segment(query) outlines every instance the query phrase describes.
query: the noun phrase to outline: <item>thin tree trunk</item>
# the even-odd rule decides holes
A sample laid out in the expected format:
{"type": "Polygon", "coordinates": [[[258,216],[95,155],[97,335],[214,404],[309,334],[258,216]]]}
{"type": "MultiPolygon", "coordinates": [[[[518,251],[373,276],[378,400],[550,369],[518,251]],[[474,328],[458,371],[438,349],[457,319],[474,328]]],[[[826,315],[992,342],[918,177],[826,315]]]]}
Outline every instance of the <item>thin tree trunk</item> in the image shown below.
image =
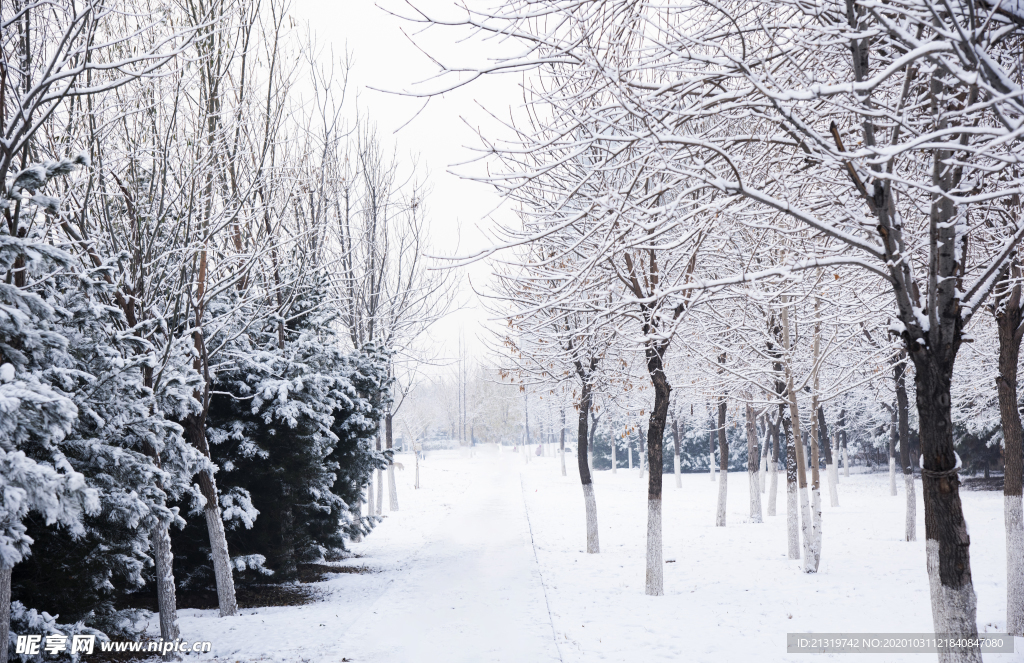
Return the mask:
{"type": "Polygon", "coordinates": [[[600,552],[596,501],[592,480],[592,476],[588,462],[589,455],[590,439],[588,428],[588,417],[592,402],[592,389],[589,383],[584,381],[582,389],[578,421],[578,430],[577,463],[584,495],[586,518],[586,549],[588,554],[595,554],[600,552]]]}
{"type": "Polygon", "coordinates": [[[617,473],[617,444],[614,440],[614,437],[612,437],[611,442],[611,451],[612,473],[615,474],[617,473]]]}
{"type": "Polygon", "coordinates": [[[642,437],[642,431],[638,431],[638,439],[637,443],[638,451],[638,465],[640,470],[639,477],[643,480],[647,466],[647,458],[645,453],[646,449],[642,437]]]}
{"type": "Polygon", "coordinates": [[[717,433],[719,445],[720,469],[718,498],[716,516],[716,526],[721,527],[726,526],[727,483],[728,477],[728,443],[725,430],[727,403],[723,397],[718,404],[718,422],[717,433]]]}
{"type": "Polygon", "coordinates": [[[779,463],[780,449],[779,443],[780,433],[780,424],[779,420],[772,421],[769,416],[768,426],[771,437],[771,457],[769,465],[770,481],[770,487],[768,495],[768,499],[767,516],[777,516],[778,461],[779,463]]]}
{"type": "MultiPolygon", "coordinates": [[[[804,571],[809,572],[817,571],[812,545],[812,525],[810,507],[807,494],[806,464],[801,433],[798,406],[791,363],[788,357],[784,365],[791,423],[793,434],[790,440],[795,450],[796,472],[798,484],[801,532],[803,537],[804,571]]],[[[783,308],[782,313],[782,319],[784,343],[784,348],[788,356],[791,351],[790,330],[788,322],[788,308],[783,308]]],[[[791,549],[789,558],[793,558],[791,549]]]]}
{"type": "MultiPolygon", "coordinates": [[[[768,464],[770,441],[770,433],[768,429],[768,425],[764,422],[764,440],[761,444],[759,476],[759,485],[761,494],[766,492],[766,481],[768,469],[768,464]]],[[[762,415],[762,421],[765,422],[766,417],[762,415]]]]}
{"type": "Polygon", "coordinates": [[[820,448],[824,451],[831,508],[839,507],[834,457],[831,443],[824,412],[823,407],[819,405],[817,413],[818,421],[818,436],[820,448]]]}
{"type": "Polygon", "coordinates": [[[1001,284],[996,312],[999,346],[999,374],[996,379],[1004,441],[1004,524],[1006,532],[1007,564],[1007,606],[1006,621],[1008,634],[1024,637],[1024,505],[1022,501],[1022,485],[1024,477],[1024,454],[1021,418],[1018,408],[1017,379],[1021,338],[1024,333],[1024,314],[1021,307],[1021,285],[1009,289],[1007,285],[1001,284]]]}
{"type": "MultiPolygon", "coordinates": [[[[208,471],[202,471],[197,474],[200,490],[206,501],[204,512],[207,526],[217,590],[220,615],[223,617],[237,615],[237,608],[231,563],[219,505],[217,486],[213,475],[208,471]]],[[[210,459],[209,447],[206,439],[205,418],[200,414],[193,414],[186,418],[182,423],[186,439],[210,459]]]]}
{"type": "Polygon", "coordinates": [[[420,469],[419,457],[419,453],[414,447],[415,463],[415,479],[414,488],[418,490],[420,487],[420,474],[419,467],[420,469]]]}
{"type": "Polygon", "coordinates": [[[898,363],[894,363],[894,380],[897,399],[898,431],[900,458],[904,480],[906,501],[905,528],[905,538],[908,542],[916,540],[916,494],[914,481],[913,466],[910,454],[909,431],[909,404],[906,389],[905,373],[906,369],[906,353],[901,351],[898,363]]]}
{"type": "Polygon", "coordinates": [[[675,484],[677,488],[681,488],[681,474],[680,441],[677,418],[674,416],[672,425],[674,445],[674,466],[675,484]]]}
{"type": "Polygon", "coordinates": [[[847,440],[845,409],[840,411],[840,418],[838,423],[841,446],[842,458],[845,478],[850,476],[849,467],[849,458],[847,440]]]}
{"type": "MultiPolygon", "coordinates": [[[[394,512],[399,510],[396,481],[395,483],[394,465],[392,460],[388,465],[387,471],[389,495],[389,511],[394,512]]],[[[385,418],[385,437],[387,449],[393,449],[393,422],[392,415],[389,411],[385,418]]]]}
{"type": "Polygon", "coordinates": [[[890,495],[897,496],[896,477],[896,464],[895,449],[898,438],[898,418],[897,409],[894,403],[891,414],[888,455],[889,465],[889,473],[890,495]]]}
{"type": "Polygon", "coordinates": [[[709,434],[709,461],[710,479],[713,483],[715,480],[715,464],[716,466],[715,457],[716,433],[713,429],[709,434]]]}
{"type": "Polygon", "coordinates": [[[746,430],[748,445],[748,467],[750,498],[750,518],[753,523],[763,523],[760,494],[759,467],[758,438],[753,407],[747,402],[746,407],[746,430]]]}
{"type": "Polygon", "coordinates": [[[562,476],[566,476],[565,454],[565,411],[562,407],[561,414],[560,444],[560,452],[561,474],[562,476]]]}
{"type": "Polygon", "coordinates": [[[629,471],[633,469],[632,448],[632,440],[627,436],[627,445],[626,449],[627,451],[628,467],[629,471]]]}

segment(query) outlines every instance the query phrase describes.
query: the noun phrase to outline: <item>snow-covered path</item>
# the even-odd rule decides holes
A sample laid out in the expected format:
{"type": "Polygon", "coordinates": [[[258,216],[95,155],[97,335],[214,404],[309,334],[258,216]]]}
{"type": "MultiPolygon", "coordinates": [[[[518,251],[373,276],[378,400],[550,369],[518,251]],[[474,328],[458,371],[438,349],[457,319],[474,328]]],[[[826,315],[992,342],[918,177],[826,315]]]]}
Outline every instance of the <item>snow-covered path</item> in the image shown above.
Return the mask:
{"type": "Polygon", "coordinates": [[[496,456],[486,454],[475,459],[477,471],[468,490],[429,537],[429,542],[408,561],[408,572],[394,580],[369,613],[342,637],[340,649],[352,661],[476,663],[483,661],[544,663],[560,660],[533,549],[518,475],[496,456]]]}
{"type": "Polygon", "coordinates": [[[407,469],[397,474],[401,510],[385,514],[384,522],[363,542],[351,545],[356,557],[347,561],[346,566],[367,567],[372,573],[340,575],[317,585],[325,594],[321,602],[297,607],[243,609],[240,616],[221,620],[213,610],[179,610],[183,638],[190,641],[207,640],[214,644],[211,654],[187,660],[322,662],[432,663],[523,662],[546,663],[560,660],[534,549],[522,491],[519,456],[485,449],[470,459],[457,452],[435,452],[421,466],[423,489],[413,490],[414,459],[398,456],[407,469]]]}

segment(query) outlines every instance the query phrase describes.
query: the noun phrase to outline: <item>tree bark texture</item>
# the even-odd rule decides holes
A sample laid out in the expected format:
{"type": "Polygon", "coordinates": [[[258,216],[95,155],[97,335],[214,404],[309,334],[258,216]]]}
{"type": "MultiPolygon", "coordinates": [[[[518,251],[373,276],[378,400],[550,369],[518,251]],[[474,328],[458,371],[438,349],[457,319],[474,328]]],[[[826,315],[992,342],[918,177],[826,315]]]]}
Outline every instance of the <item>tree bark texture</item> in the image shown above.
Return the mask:
{"type": "Polygon", "coordinates": [[[662,487],[663,443],[669,405],[671,389],[664,371],[663,358],[664,348],[658,349],[649,346],[646,350],[647,368],[654,387],[655,395],[654,407],[649,420],[647,440],[647,458],[649,466],[658,470],[648,472],[648,512],[647,567],[645,593],[652,596],[660,596],[664,594],[663,577],[664,568],[662,544],[662,487]]]}
{"type": "MultiPolygon", "coordinates": [[[[202,471],[197,476],[200,490],[206,501],[204,510],[211,550],[220,613],[222,617],[237,615],[237,605],[233,580],[232,568],[221,515],[215,478],[210,471],[202,471]]],[[[205,417],[200,414],[193,414],[186,418],[182,423],[186,439],[209,459],[210,453],[206,437],[205,417]]]]}
{"type": "Polygon", "coordinates": [[[588,417],[592,402],[592,388],[585,380],[582,389],[579,411],[578,426],[577,464],[584,495],[586,517],[587,553],[600,553],[596,503],[589,463],[589,444],[588,417]]]}
{"type": "Polygon", "coordinates": [[[752,406],[747,402],[746,407],[746,431],[748,447],[748,472],[750,496],[749,502],[751,523],[763,523],[760,494],[759,465],[760,454],[758,448],[758,438],[754,412],[752,406]]]}
{"type": "Polygon", "coordinates": [[[1022,445],[1022,425],[1018,406],[1017,379],[1022,329],[1021,287],[1017,285],[1011,289],[1004,287],[995,311],[999,344],[999,374],[996,379],[1004,443],[1004,524],[1006,532],[1007,564],[1007,630],[1011,635],[1024,636],[1024,505],[1022,501],[1022,481],[1024,473],[1024,449],[1022,445]]]}
{"type": "Polygon", "coordinates": [[[726,423],[727,405],[724,398],[719,401],[718,408],[718,419],[717,434],[719,446],[720,470],[718,497],[716,515],[716,526],[725,527],[726,523],[727,484],[728,476],[728,443],[725,428],[726,423]]]}

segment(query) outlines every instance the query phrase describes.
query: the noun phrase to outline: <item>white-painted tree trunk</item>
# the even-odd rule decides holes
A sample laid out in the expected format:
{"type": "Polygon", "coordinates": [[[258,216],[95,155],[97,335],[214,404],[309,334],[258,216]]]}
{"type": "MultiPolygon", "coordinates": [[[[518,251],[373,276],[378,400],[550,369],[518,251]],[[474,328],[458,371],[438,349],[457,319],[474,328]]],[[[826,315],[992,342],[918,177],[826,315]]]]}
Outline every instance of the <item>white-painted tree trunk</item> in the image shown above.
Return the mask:
{"type": "Polygon", "coordinates": [[[830,505],[834,508],[839,506],[837,485],[838,475],[835,463],[826,465],[826,473],[828,484],[830,499],[830,505]]]}
{"type": "Polygon", "coordinates": [[[797,483],[787,481],[787,541],[788,559],[795,560],[800,559],[800,545],[799,518],[797,506],[797,483]]]}
{"type": "Polygon", "coordinates": [[[1021,495],[1004,495],[1004,521],[1006,532],[1007,566],[1007,610],[1006,627],[1009,634],[1019,636],[1024,635],[1024,506],[1021,495]]]}
{"type": "Polygon", "coordinates": [[[769,465],[769,476],[770,474],[767,513],[768,516],[777,516],[777,500],[778,472],[777,463],[773,461],[769,465]]]}
{"type": "Polygon", "coordinates": [[[709,455],[710,475],[710,479],[713,483],[715,480],[715,457],[714,452],[710,452],[709,455]]]}
{"type": "Polygon", "coordinates": [[[156,582],[158,609],[161,637],[165,642],[177,640],[180,635],[176,611],[176,597],[173,573],[173,559],[169,529],[169,522],[159,522],[151,531],[156,582]]]}
{"type": "MultiPolygon", "coordinates": [[[[943,586],[940,581],[939,558],[939,541],[932,539],[926,539],[927,566],[930,588],[930,594],[935,632],[952,637],[972,639],[977,638],[976,607],[976,595],[970,582],[959,588],[955,589],[943,586]]],[[[938,655],[939,663],[982,663],[982,657],[978,648],[955,653],[945,652],[938,655]]]]}
{"type": "Polygon", "coordinates": [[[389,494],[389,509],[391,512],[395,512],[399,510],[397,494],[397,488],[395,480],[395,469],[393,463],[388,466],[387,470],[389,494]]]}
{"type": "Polygon", "coordinates": [[[889,457],[889,473],[890,495],[893,496],[897,496],[896,477],[896,462],[895,457],[889,457]]]}
{"type": "Polygon", "coordinates": [[[204,508],[211,546],[211,553],[217,589],[220,613],[221,617],[237,615],[237,603],[234,590],[232,565],[231,564],[219,506],[214,502],[211,506],[209,502],[204,508]]]}
{"type": "Polygon", "coordinates": [[[644,478],[647,465],[647,454],[643,453],[638,446],[638,457],[639,475],[640,479],[644,478]]]}
{"type": "Polygon", "coordinates": [[[759,488],[761,493],[765,493],[766,489],[767,468],[768,464],[767,460],[769,456],[767,456],[770,438],[762,444],[762,454],[760,459],[759,472],[759,488]]]}
{"type": "Polygon", "coordinates": [[[592,474],[593,472],[593,451],[592,446],[588,446],[587,457],[588,468],[592,474]]]}
{"type": "Polygon", "coordinates": [[[664,571],[662,529],[662,504],[660,499],[648,499],[648,517],[646,563],[646,573],[645,594],[651,596],[662,596],[664,592],[663,575],[664,571]]]}
{"type": "Polygon", "coordinates": [[[617,446],[613,439],[611,447],[611,458],[612,468],[611,470],[613,474],[617,474],[617,446]]]}
{"type": "Polygon", "coordinates": [[[805,561],[805,571],[809,573],[816,573],[819,567],[821,554],[822,542],[822,510],[820,489],[814,487],[811,491],[812,537],[810,549],[811,554],[811,558],[809,562],[805,561]]]}
{"type": "Polygon", "coordinates": [[[718,497],[716,515],[716,527],[726,527],[726,522],[727,485],[728,471],[720,471],[718,497]]]}
{"type": "Polygon", "coordinates": [[[906,499],[906,513],[905,532],[906,542],[916,541],[916,493],[913,473],[910,474],[904,474],[904,478],[906,499]]]}
{"type": "Polygon", "coordinates": [[[845,447],[842,450],[842,455],[844,471],[844,477],[850,477],[849,466],[849,458],[848,451],[845,447]]]}
{"type": "Polygon", "coordinates": [[[631,443],[627,443],[628,470],[633,470],[632,447],[631,443]]]}
{"type": "Polygon", "coordinates": [[[5,645],[0,648],[0,663],[8,663],[10,632],[11,610],[11,591],[12,567],[0,566],[0,641],[5,645]]]}
{"type": "Polygon", "coordinates": [[[759,473],[751,472],[749,475],[750,499],[750,517],[752,523],[763,523],[760,495],[761,495],[760,488],[759,473]]]}
{"type": "Polygon", "coordinates": [[[565,451],[564,444],[563,444],[560,449],[561,476],[566,476],[565,451]]]}
{"type": "Polygon", "coordinates": [[[674,466],[675,484],[677,488],[681,488],[682,485],[681,480],[681,464],[680,455],[677,451],[674,455],[674,466]]]}
{"type": "Polygon", "coordinates": [[[592,482],[583,485],[583,489],[585,501],[587,540],[587,553],[595,554],[600,552],[596,503],[596,499],[592,482]]]}
{"type": "Polygon", "coordinates": [[[377,492],[375,505],[376,509],[375,513],[378,517],[382,515],[383,507],[383,490],[384,486],[383,475],[383,471],[379,469],[376,472],[376,484],[377,492]]]}
{"type": "Polygon", "coordinates": [[[811,572],[814,570],[810,566],[814,559],[813,550],[813,533],[811,509],[807,491],[798,487],[800,514],[800,526],[803,546],[804,572],[811,572]]]}
{"type": "Polygon", "coordinates": [[[414,488],[419,490],[420,486],[420,471],[419,456],[418,451],[415,455],[415,477],[414,488]]]}

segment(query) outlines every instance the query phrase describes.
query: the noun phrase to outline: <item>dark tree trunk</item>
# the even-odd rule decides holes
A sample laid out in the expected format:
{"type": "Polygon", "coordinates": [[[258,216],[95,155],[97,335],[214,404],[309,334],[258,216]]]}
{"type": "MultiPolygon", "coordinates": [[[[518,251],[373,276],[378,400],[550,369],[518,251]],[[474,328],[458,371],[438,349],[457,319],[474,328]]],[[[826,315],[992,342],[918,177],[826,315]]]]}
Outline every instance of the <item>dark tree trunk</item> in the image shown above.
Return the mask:
{"type": "MultiPolygon", "coordinates": [[[[952,360],[945,361],[923,349],[914,354],[917,405],[920,418],[920,432],[923,455],[922,485],[925,507],[926,550],[932,597],[933,614],[937,631],[959,635],[976,633],[976,599],[971,576],[969,549],[970,543],[959,495],[959,481],[954,450],[950,398],[950,387],[953,368],[952,360]]],[[[976,650],[963,660],[980,660],[980,654],[976,650]]]]}
{"type": "Polygon", "coordinates": [[[793,439],[790,416],[786,415],[783,419],[783,427],[786,439],[786,470],[787,492],[787,538],[788,558],[795,560],[800,558],[799,521],[797,498],[797,482],[798,478],[797,455],[797,445],[802,443],[793,439]]]}
{"type": "Polygon", "coordinates": [[[648,371],[655,391],[654,406],[650,416],[647,438],[647,456],[648,464],[651,469],[648,480],[648,519],[646,594],[657,596],[663,595],[662,511],[662,489],[663,441],[670,400],[671,388],[664,371],[663,358],[665,347],[648,347],[645,352],[648,371]]]}
{"type": "Polygon", "coordinates": [[[1022,445],[1022,426],[1018,405],[1017,380],[1019,357],[1024,318],[1021,306],[1021,286],[1011,287],[1007,284],[1000,289],[1000,296],[996,306],[996,316],[999,344],[999,374],[996,379],[1004,443],[1004,523],[1006,531],[1007,560],[1007,630],[1011,635],[1024,636],[1024,509],[1022,505],[1022,475],[1024,471],[1024,449],[1022,445]]]}
{"type": "Polygon", "coordinates": [[[588,460],[588,453],[590,441],[590,431],[588,431],[588,419],[592,403],[592,386],[584,380],[581,396],[578,420],[578,432],[577,463],[585,500],[587,537],[587,553],[599,553],[599,541],[596,508],[596,502],[588,460]]]}

